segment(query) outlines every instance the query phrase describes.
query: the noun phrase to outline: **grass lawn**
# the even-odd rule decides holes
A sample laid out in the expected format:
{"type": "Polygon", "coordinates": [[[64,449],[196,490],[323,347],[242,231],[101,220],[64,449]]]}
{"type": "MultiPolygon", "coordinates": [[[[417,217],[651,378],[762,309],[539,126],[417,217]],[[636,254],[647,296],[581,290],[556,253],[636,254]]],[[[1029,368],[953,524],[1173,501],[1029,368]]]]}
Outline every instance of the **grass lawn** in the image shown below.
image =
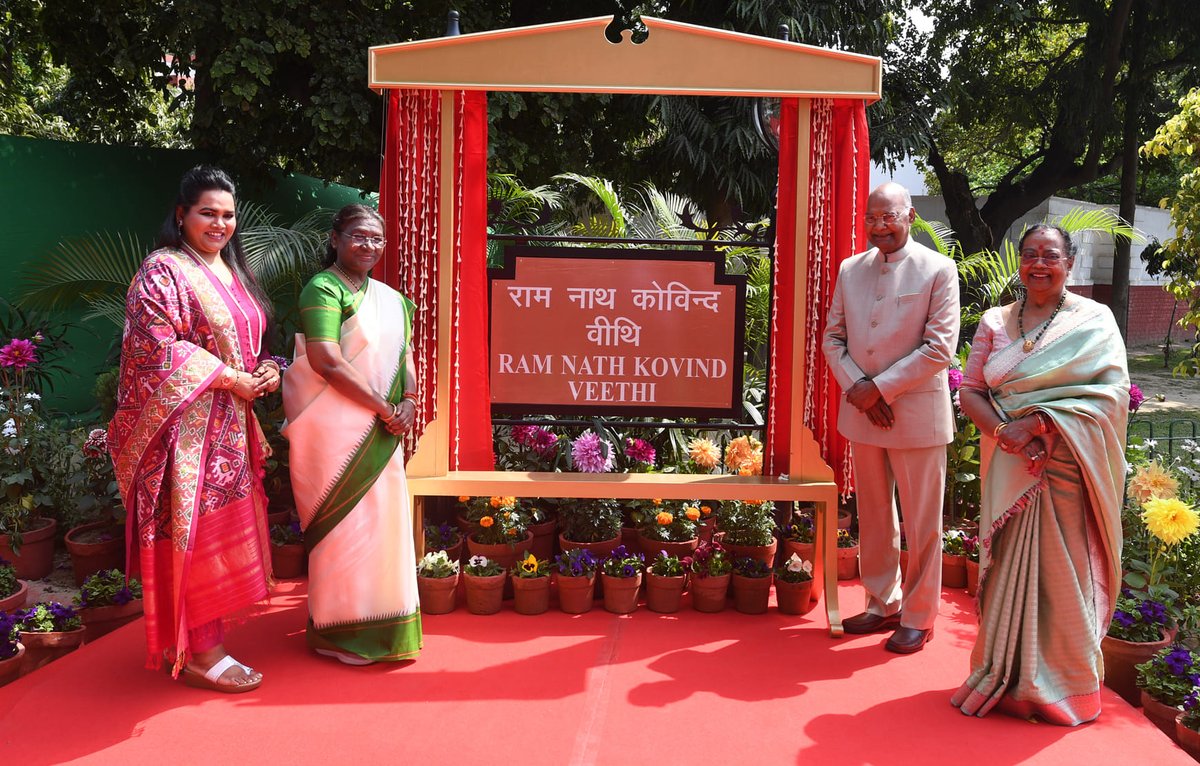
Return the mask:
{"type": "Polygon", "coordinates": [[[1191,345],[1187,343],[1173,344],[1168,362],[1165,367],[1162,350],[1151,350],[1142,348],[1128,354],[1128,366],[1131,374],[1140,373],[1147,373],[1160,374],[1172,370],[1183,361],[1191,357],[1191,345]]]}

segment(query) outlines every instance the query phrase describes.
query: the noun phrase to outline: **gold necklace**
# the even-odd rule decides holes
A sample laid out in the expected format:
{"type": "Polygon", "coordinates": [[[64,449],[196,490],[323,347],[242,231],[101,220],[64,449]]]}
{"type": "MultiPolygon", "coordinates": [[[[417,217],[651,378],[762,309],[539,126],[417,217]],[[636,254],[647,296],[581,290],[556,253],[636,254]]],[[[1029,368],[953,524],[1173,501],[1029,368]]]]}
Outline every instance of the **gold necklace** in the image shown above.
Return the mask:
{"type": "Polygon", "coordinates": [[[359,291],[363,287],[361,283],[356,284],[355,280],[348,275],[345,271],[340,268],[336,261],[331,265],[344,279],[349,284],[354,287],[355,292],[359,291]]]}
{"type": "Polygon", "coordinates": [[[1023,311],[1025,306],[1026,296],[1022,297],[1021,303],[1018,314],[1018,326],[1021,337],[1023,341],[1023,351],[1027,353],[1031,352],[1037,343],[1044,334],[1057,314],[1064,304],[1067,291],[1064,289],[1056,307],[1039,332],[1033,339],[1026,339],[1023,327],[1023,311]]]}

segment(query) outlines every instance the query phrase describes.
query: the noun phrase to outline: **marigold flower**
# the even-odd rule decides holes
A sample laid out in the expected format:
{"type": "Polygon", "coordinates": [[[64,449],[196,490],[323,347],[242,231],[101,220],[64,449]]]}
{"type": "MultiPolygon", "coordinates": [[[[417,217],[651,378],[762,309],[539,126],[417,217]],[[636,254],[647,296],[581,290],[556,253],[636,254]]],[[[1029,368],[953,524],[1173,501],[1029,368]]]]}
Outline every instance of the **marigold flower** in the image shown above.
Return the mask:
{"type": "Polygon", "coordinates": [[[492,508],[499,508],[502,504],[502,498],[494,496],[490,498],[489,503],[492,508]]]}
{"type": "Polygon", "coordinates": [[[663,501],[661,498],[655,498],[657,499],[652,499],[652,504],[656,506],[658,506],[662,505],[663,501]]]}
{"type": "Polygon", "coordinates": [[[1176,498],[1153,498],[1144,503],[1141,518],[1151,533],[1160,540],[1169,545],[1175,544],[1195,534],[1200,525],[1200,514],[1191,506],[1176,498]]]}
{"type": "Polygon", "coordinates": [[[701,514],[700,509],[694,506],[687,506],[684,510],[685,516],[692,521],[697,521],[700,517],[701,514]]]}
{"type": "Polygon", "coordinates": [[[711,440],[704,438],[693,438],[688,443],[688,454],[691,461],[701,468],[706,469],[712,469],[720,463],[720,453],[718,448],[711,440]]]}
{"type": "Polygon", "coordinates": [[[459,502],[464,504],[468,503],[471,499],[471,497],[469,496],[459,496],[458,499],[459,502]]]}
{"type": "Polygon", "coordinates": [[[516,497],[512,496],[507,496],[502,498],[503,505],[508,506],[516,506],[516,497]]]}
{"type": "Polygon", "coordinates": [[[671,524],[674,520],[672,514],[666,511],[661,511],[656,516],[656,520],[659,525],[665,526],[671,524]]]}
{"type": "Polygon", "coordinates": [[[1138,468],[1129,482],[1128,490],[1131,496],[1141,505],[1153,498],[1176,498],[1178,491],[1178,480],[1173,476],[1157,461],[1153,461],[1138,468]]]}
{"type": "Polygon", "coordinates": [[[494,525],[495,519],[491,516],[483,516],[479,522],[480,526],[484,528],[489,528],[494,525]]]}
{"type": "Polygon", "coordinates": [[[711,507],[707,505],[700,505],[700,511],[702,516],[707,516],[711,515],[712,511],[711,507]]]}
{"type": "Polygon", "coordinates": [[[509,528],[506,532],[507,536],[511,537],[515,537],[517,533],[517,530],[513,528],[509,528]]]}

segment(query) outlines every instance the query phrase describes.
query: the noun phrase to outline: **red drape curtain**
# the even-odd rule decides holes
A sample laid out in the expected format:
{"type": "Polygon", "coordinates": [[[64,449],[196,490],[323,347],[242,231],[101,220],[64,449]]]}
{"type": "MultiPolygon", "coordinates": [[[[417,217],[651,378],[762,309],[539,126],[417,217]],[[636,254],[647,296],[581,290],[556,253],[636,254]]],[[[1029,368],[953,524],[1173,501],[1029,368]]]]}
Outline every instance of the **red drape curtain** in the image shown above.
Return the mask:
{"type": "MultiPolygon", "coordinates": [[[[384,217],[387,242],[380,277],[416,303],[413,344],[419,402],[416,424],[405,447],[411,455],[417,438],[429,421],[439,415],[436,410],[438,279],[438,225],[441,116],[439,92],[430,90],[392,90],[388,92],[385,143],[380,189],[380,210],[384,217]]],[[[451,365],[449,428],[451,469],[489,470],[493,467],[487,358],[486,247],[486,166],[487,140],[486,93],[456,93],[454,135],[455,165],[450,175],[455,186],[456,226],[454,241],[454,295],[450,345],[451,365]]]]}
{"type": "Polygon", "coordinates": [[[868,192],[870,165],[865,103],[861,101],[812,100],[810,132],[809,221],[795,221],[797,180],[794,175],[799,147],[799,102],[795,99],[784,99],[781,110],[781,121],[776,263],[772,325],[772,372],[769,386],[771,399],[766,442],[766,468],[771,474],[786,473],[793,407],[803,407],[803,421],[820,445],[822,457],[833,469],[842,494],[852,491],[853,476],[848,443],[837,433],[836,422],[840,392],[819,348],[838,267],[845,258],[865,248],[865,232],[861,219],[868,192]],[[793,353],[805,353],[804,402],[790,401],[790,381],[780,380],[780,371],[790,369],[793,353]],[[789,284],[797,267],[806,269],[808,287],[805,307],[793,306],[779,286],[789,284]],[[791,328],[795,311],[803,311],[807,330],[804,349],[796,349],[791,328]],[[797,225],[807,225],[809,252],[797,260],[793,245],[797,225]]]}

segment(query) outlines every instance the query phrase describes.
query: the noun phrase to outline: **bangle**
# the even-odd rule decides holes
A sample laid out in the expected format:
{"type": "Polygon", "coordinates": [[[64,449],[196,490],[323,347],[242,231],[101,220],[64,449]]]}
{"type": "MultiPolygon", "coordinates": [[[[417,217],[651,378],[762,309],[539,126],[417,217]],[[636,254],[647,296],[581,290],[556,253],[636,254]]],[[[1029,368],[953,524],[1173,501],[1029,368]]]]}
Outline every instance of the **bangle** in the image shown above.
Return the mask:
{"type": "Polygon", "coordinates": [[[1048,434],[1051,429],[1049,418],[1043,413],[1039,411],[1035,411],[1034,416],[1038,424],[1039,434],[1048,434]]]}
{"type": "Polygon", "coordinates": [[[991,436],[995,439],[998,439],[1000,434],[1010,423],[1007,421],[1002,420],[994,429],[991,436]]]}
{"type": "Polygon", "coordinates": [[[396,418],[398,415],[398,409],[399,405],[395,403],[391,403],[391,412],[388,418],[390,420],[396,418]]]}
{"type": "Polygon", "coordinates": [[[411,401],[415,407],[419,400],[418,395],[414,392],[408,391],[403,394],[403,399],[411,401]]]}

